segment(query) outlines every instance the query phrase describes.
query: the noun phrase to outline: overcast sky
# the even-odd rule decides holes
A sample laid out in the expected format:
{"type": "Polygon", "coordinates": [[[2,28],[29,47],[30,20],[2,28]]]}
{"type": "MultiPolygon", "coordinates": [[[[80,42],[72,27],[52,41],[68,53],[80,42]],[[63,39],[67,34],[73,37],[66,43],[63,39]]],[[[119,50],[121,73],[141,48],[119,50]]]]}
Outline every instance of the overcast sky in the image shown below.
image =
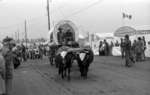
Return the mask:
{"type": "MultiPolygon", "coordinates": [[[[150,7],[150,0],[50,0],[50,2],[51,24],[55,24],[59,21],[61,20],[68,19],[74,22],[79,29],[81,30],[83,35],[86,35],[86,32],[113,32],[118,28],[124,25],[128,25],[133,27],[137,29],[150,29],[150,11],[149,13],[150,7]],[[123,12],[132,15],[132,19],[130,20],[126,19],[122,20],[122,14],[123,12]]],[[[13,36],[14,36],[16,31],[20,31],[20,38],[24,37],[24,23],[25,19],[27,20],[28,36],[30,38],[35,38],[42,37],[47,38],[48,34],[47,22],[46,1],[48,0],[0,0],[0,39],[4,38],[6,35],[13,36]]]]}

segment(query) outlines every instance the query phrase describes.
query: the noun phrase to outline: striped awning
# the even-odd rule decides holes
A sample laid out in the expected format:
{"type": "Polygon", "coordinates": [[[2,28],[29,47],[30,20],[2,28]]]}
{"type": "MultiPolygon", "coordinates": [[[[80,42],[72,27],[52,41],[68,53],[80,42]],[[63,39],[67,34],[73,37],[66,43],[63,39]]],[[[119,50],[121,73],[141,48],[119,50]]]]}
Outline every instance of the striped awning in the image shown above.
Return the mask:
{"type": "Polygon", "coordinates": [[[136,34],[136,30],[133,28],[129,26],[124,26],[122,27],[121,27],[115,31],[114,36],[119,37],[123,37],[128,34],[130,36],[132,36],[136,34]]]}

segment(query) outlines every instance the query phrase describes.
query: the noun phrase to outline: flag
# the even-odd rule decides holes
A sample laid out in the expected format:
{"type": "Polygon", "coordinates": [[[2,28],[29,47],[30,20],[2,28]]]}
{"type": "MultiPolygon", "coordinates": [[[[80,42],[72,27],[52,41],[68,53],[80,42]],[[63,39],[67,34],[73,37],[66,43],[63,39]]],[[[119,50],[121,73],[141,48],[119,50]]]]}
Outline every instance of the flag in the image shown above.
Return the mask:
{"type": "Polygon", "coordinates": [[[122,13],[122,15],[123,19],[127,18],[131,20],[132,19],[132,15],[130,14],[122,13]]]}
{"type": "Polygon", "coordinates": [[[126,16],[126,14],[124,13],[122,13],[123,18],[127,17],[126,16]]]}
{"type": "Polygon", "coordinates": [[[129,19],[132,19],[132,15],[129,15],[129,19]]]}

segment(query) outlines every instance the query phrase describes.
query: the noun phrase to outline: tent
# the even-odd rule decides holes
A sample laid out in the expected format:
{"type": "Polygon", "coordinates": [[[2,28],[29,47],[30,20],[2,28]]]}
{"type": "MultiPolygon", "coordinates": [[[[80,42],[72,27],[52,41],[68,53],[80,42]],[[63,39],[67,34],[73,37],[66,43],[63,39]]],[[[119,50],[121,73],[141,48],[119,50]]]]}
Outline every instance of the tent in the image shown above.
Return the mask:
{"type": "Polygon", "coordinates": [[[119,37],[123,37],[127,34],[130,36],[132,36],[136,34],[136,29],[133,28],[129,26],[124,26],[122,27],[121,27],[114,32],[114,36],[119,37]]]}

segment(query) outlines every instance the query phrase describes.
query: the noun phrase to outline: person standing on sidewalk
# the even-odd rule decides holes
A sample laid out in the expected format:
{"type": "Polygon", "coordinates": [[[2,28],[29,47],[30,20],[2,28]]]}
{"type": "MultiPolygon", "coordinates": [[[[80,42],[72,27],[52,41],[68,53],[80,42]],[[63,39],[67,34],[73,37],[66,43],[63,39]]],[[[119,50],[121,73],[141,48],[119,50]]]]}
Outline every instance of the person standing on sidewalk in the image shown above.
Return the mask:
{"type": "Polygon", "coordinates": [[[3,41],[3,47],[2,51],[5,62],[5,94],[3,95],[12,95],[12,86],[13,72],[14,67],[13,66],[13,54],[12,49],[15,45],[14,40],[12,38],[6,37],[3,41]]]}

